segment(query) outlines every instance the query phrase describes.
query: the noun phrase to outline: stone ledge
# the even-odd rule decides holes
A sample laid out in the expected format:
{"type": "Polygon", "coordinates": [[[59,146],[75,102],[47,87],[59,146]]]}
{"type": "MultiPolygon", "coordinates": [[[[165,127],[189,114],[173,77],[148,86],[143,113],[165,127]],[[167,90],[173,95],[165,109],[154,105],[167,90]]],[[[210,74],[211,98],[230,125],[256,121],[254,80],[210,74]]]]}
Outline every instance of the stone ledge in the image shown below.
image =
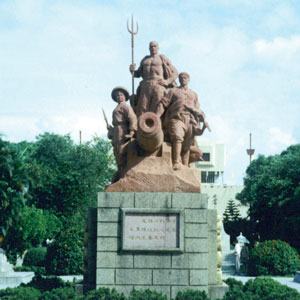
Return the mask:
{"type": "Polygon", "coordinates": [[[109,208],[116,207],[114,208],[125,207],[134,207],[134,193],[132,192],[126,192],[128,193],[120,192],[113,192],[109,193],[102,192],[98,193],[98,207],[100,207],[104,208],[104,207],[109,208]]]}
{"type": "Polygon", "coordinates": [[[137,208],[171,208],[171,193],[155,193],[146,192],[142,193],[135,193],[135,200],[134,207],[137,208]]]}
{"type": "Polygon", "coordinates": [[[192,208],[207,209],[208,205],[208,197],[206,194],[194,193],[172,193],[172,207],[175,208],[192,208]]]}

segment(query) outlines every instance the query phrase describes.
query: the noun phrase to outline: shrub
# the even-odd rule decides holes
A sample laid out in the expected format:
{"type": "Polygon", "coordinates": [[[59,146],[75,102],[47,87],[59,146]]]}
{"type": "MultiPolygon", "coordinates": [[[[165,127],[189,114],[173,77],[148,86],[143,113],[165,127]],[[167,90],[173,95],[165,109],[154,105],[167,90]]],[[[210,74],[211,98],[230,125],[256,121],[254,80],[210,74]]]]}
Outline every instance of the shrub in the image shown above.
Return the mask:
{"type": "Polygon", "coordinates": [[[297,291],[270,278],[256,278],[247,281],[244,287],[242,283],[233,279],[228,279],[224,281],[229,285],[229,291],[225,295],[222,300],[300,300],[300,295],[297,291]]]}
{"type": "Polygon", "coordinates": [[[244,287],[244,291],[256,296],[256,299],[265,300],[270,300],[268,299],[277,300],[300,300],[300,295],[296,289],[291,288],[276,281],[270,278],[256,278],[250,280],[245,283],[244,287]]]}
{"type": "Polygon", "coordinates": [[[47,291],[43,293],[39,300],[75,300],[79,299],[79,298],[74,289],[75,288],[67,287],[63,287],[59,288],[53,289],[51,291],[47,291]]]}
{"type": "Polygon", "coordinates": [[[293,274],[297,271],[300,266],[300,260],[297,251],[293,248],[287,243],[279,240],[274,240],[270,241],[266,241],[261,243],[256,247],[251,250],[249,254],[249,275],[255,276],[264,275],[288,275],[293,274]]]}
{"type": "Polygon", "coordinates": [[[66,275],[81,274],[83,270],[83,233],[84,235],[83,217],[81,220],[78,216],[74,216],[76,217],[64,226],[65,230],[63,230],[58,234],[53,242],[49,245],[47,249],[46,260],[47,261],[46,270],[47,274],[58,275],[66,275]]]}
{"type": "Polygon", "coordinates": [[[41,297],[41,292],[37,289],[30,287],[24,287],[20,286],[22,287],[10,288],[9,288],[2,290],[0,290],[0,299],[3,300],[39,300],[40,295],[41,297]]]}
{"type": "Polygon", "coordinates": [[[31,248],[25,255],[23,263],[23,266],[36,266],[40,267],[45,266],[45,260],[47,249],[44,247],[39,247],[37,248],[31,248]]]}
{"type": "Polygon", "coordinates": [[[45,267],[29,266],[18,266],[13,268],[15,272],[34,272],[36,276],[37,275],[44,275],[46,274],[45,267]]]}
{"type": "Polygon", "coordinates": [[[207,293],[204,291],[192,290],[189,290],[185,291],[179,291],[176,296],[175,300],[209,300],[207,293]]]}
{"type": "Polygon", "coordinates": [[[123,294],[119,294],[115,289],[103,288],[105,287],[90,291],[89,291],[84,299],[85,300],[124,300],[126,299],[124,295],[123,294]]]}
{"type": "Polygon", "coordinates": [[[229,278],[223,281],[229,286],[230,289],[234,288],[232,287],[237,287],[238,289],[242,289],[243,287],[243,282],[235,279],[236,278],[229,278]]]}
{"type": "Polygon", "coordinates": [[[73,285],[72,284],[68,282],[64,282],[63,280],[58,277],[54,276],[41,277],[39,274],[32,279],[32,281],[26,284],[21,284],[21,286],[26,287],[32,287],[37,289],[43,292],[46,291],[50,291],[53,289],[66,287],[70,287],[73,285]]]}
{"type": "Polygon", "coordinates": [[[167,296],[160,293],[156,291],[152,291],[148,289],[144,290],[132,290],[129,295],[128,300],[167,300],[167,296]]]}

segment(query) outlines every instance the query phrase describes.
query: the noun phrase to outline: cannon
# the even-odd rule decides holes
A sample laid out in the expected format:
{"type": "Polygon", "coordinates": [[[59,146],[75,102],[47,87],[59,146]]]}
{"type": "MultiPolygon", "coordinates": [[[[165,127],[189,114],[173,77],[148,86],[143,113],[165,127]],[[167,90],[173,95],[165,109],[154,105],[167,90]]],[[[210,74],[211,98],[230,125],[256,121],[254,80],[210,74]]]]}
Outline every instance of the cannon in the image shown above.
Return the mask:
{"type": "Polygon", "coordinates": [[[137,141],[140,147],[144,150],[150,153],[152,153],[159,149],[163,142],[164,138],[160,119],[155,113],[151,112],[146,112],[139,117],[138,122],[138,128],[136,138],[137,136],[137,141]]]}

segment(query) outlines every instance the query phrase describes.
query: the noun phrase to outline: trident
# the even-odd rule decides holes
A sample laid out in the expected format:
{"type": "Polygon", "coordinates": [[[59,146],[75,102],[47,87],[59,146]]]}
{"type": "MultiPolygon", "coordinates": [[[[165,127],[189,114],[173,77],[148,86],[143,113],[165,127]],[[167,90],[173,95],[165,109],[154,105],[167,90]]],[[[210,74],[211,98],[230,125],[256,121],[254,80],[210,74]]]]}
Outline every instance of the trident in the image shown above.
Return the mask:
{"type": "MultiPolygon", "coordinates": [[[[132,14],[131,23],[131,31],[129,28],[128,19],[127,22],[127,27],[128,31],[131,35],[131,40],[132,58],[132,66],[134,63],[134,34],[135,36],[138,32],[138,24],[136,21],[136,31],[134,31],[133,16],[132,14]]],[[[134,72],[132,72],[132,95],[134,95],[134,72]]],[[[133,102],[134,104],[134,99],[132,104],[131,102],[132,107],[134,107],[133,102]]]]}

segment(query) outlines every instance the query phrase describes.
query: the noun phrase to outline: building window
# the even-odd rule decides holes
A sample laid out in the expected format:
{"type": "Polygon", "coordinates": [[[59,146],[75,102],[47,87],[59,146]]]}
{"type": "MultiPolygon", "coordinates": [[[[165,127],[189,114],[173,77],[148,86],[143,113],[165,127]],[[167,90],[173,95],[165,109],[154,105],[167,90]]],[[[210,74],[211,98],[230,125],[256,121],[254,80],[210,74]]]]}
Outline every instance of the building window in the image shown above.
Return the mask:
{"type": "Polygon", "coordinates": [[[208,161],[209,163],[210,159],[210,153],[203,153],[202,157],[203,159],[203,161],[208,161]]]}
{"type": "Polygon", "coordinates": [[[201,182],[204,183],[214,183],[215,181],[215,172],[213,171],[202,171],[201,174],[201,182]]]}

